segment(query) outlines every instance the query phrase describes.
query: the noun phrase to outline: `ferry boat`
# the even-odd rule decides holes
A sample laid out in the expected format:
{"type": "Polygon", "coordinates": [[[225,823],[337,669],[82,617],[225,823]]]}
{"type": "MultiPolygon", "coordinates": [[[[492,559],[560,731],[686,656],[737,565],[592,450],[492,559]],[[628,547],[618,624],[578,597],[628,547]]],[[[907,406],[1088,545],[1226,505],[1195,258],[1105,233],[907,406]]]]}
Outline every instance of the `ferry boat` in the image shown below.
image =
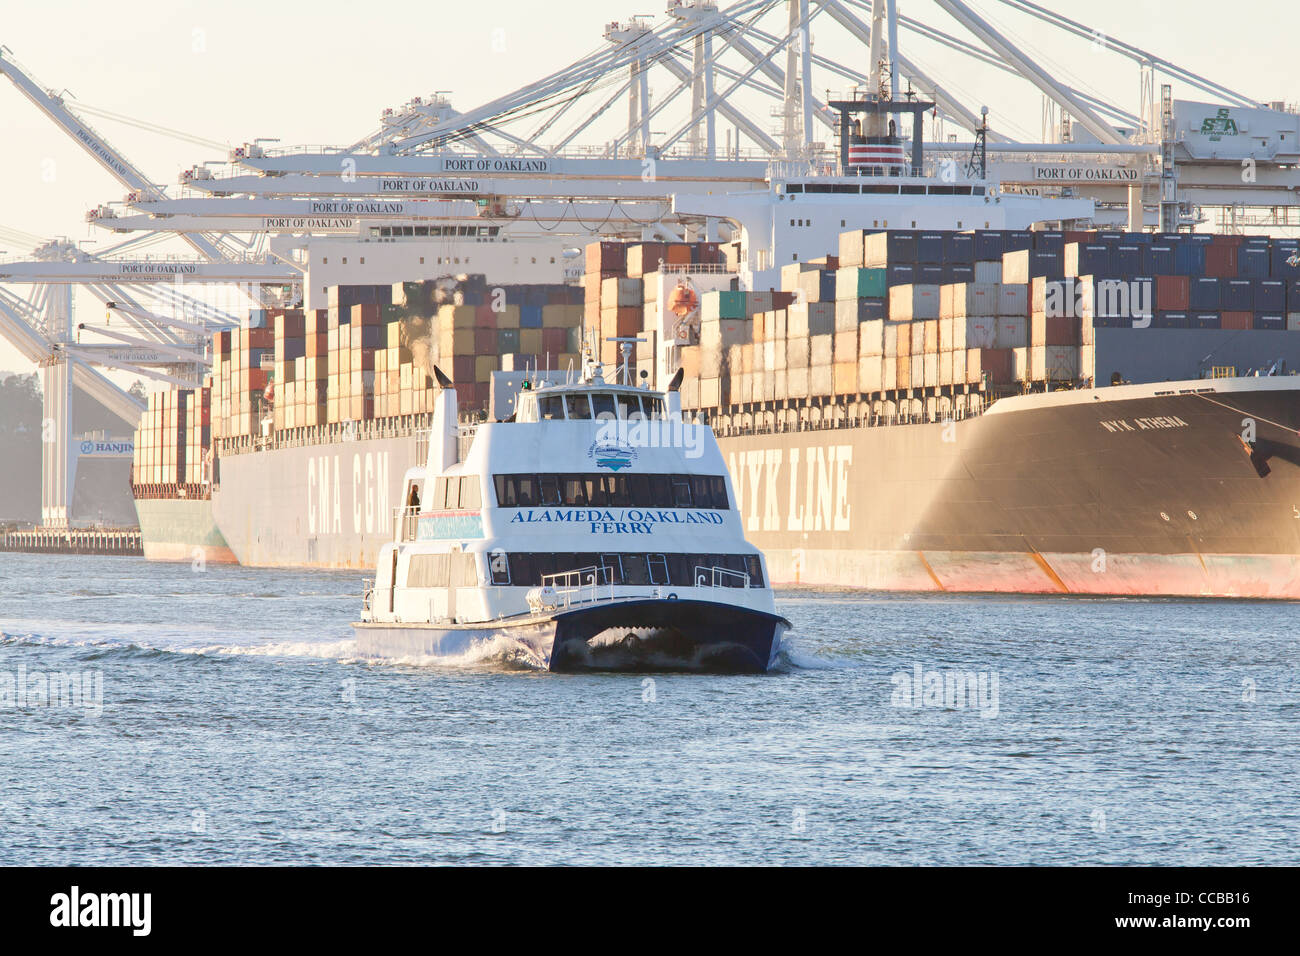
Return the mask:
{"type": "Polygon", "coordinates": [[[380,548],[375,579],[365,593],[361,620],[354,624],[360,656],[386,659],[459,658],[496,639],[514,641],[552,671],[695,669],[750,673],[771,668],[790,622],[776,613],[763,555],[746,541],[730,477],[710,427],[683,420],[678,374],[664,393],[636,386],[629,377],[631,345],[624,342],[622,372],[611,384],[588,346],[582,372],[559,384],[528,383],[508,420],[459,426],[455,389],[440,368],[427,460],[404,474],[403,507],[395,514],[394,539],[380,548]]]}

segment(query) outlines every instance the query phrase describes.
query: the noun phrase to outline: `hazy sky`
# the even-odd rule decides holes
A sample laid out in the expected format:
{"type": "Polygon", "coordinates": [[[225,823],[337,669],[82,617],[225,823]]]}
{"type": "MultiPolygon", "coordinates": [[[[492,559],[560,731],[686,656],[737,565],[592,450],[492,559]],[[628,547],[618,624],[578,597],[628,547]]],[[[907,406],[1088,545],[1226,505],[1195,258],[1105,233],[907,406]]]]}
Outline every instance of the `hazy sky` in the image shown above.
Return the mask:
{"type": "MultiPolygon", "coordinates": [[[[639,13],[662,17],[665,0],[629,5],[581,0],[552,3],[493,0],[473,2],[222,0],[129,0],[122,2],[8,2],[0,19],[0,41],[45,86],[65,90],[74,109],[77,101],[221,143],[235,144],[258,137],[278,137],[286,144],[344,144],[374,129],[381,108],[400,105],[414,95],[446,90],[461,110],[518,88],[601,46],[604,24],[639,13]]],[[[1295,68],[1300,9],[1276,0],[1240,0],[1228,5],[1207,0],[1039,0],[1043,4],[1262,100],[1300,101],[1300,71],[1295,68]]],[[[47,237],[110,241],[83,221],[86,211],[101,202],[121,199],[124,190],[5,80],[1,80],[0,227],[47,237]]],[[[1073,84],[1094,90],[1136,112],[1139,70],[1130,61],[1058,34],[995,0],[973,0],[971,5],[1007,29],[1073,84]]],[[[989,104],[995,125],[1009,125],[1039,139],[1041,96],[1025,85],[1016,90],[1003,76],[904,33],[903,49],[973,107],[989,104]]],[[[223,156],[225,150],[178,141],[107,119],[86,118],[119,149],[160,183],[173,184],[181,168],[223,156]]],[[[822,16],[811,28],[816,51],[846,62],[867,58],[843,30],[822,16]]],[[[957,34],[962,30],[930,0],[898,0],[901,12],[957,34]]],[[[0,231],[0,250],[21,255],[31,245],[0,231]]],[[[0,343],[0,370],[24,366],[12,349],[0,343]]],[[[775,123],[763,107],[750,111],[766,128],[775,123]]],[[[842,85],[813,76],[819,94],[842,85]]],[[[652,85],[666,94],[670,86],[662,79],[652,85]]],[[[621,103],[610,122],[627,116],[621,103]]]]}

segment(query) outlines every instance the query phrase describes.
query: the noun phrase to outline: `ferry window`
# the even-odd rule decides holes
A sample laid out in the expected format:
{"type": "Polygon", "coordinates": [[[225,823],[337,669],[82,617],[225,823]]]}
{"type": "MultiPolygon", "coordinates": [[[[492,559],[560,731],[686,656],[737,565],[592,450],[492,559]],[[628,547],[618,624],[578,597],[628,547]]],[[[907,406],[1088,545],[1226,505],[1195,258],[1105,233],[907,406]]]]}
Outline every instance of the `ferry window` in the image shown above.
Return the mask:
{"type": "Polygon", "coordinates": [[[556,551],[555,556],[555,574],[561,575],[566,574],[570,571],[577,571],[578,565],[577,556],[570,551],[556,551]]]}
{"type": "Polygon", "coordinates": [[[595,418],[605,420],[611,420],[616,417],[614,396],[609,393],[594,393],[591,398],[595,418]]]}
{"type": "Polygon", "coordinates": [[[726,510],[730,508],[726,486],[725,478],[718,476],[712,476],[708,479],[712,487],[712,507],[716,509],[726,510]]]}
{"type": "Polygon", "coordinates": [[[600,560],[600,566],[604,571],[604,578],[600,583],[607,584],[624,584],[621,556],[617,554],[602,554],[600,560]]]}
{"type": "Polygon", "coordinates": [[[630,489],[631,505],[642,507],[646,506],[650,501],[649,482],[649,476],[640,474],[623,476],[630,489]]]}
{"type": "Polygon", "coordinates": [[[748,555],[743,556],[746,566],[746,571],[749,575],[750,579],[750,586],[759,588],[764,587],[761,561],[758,555],[748,555]]]}
{"type": "Polygon", "coordinates": [[[479,584],[475,556],[470,553],[462,553],[454,556],[457,563],[457,573],[455,577],[455,584],[460,587],[475,587],[479,584]]]}
{"type": "Polygon", "coordinates": [[[617,397],[619,418],[630,419],[643,418],[639,396],[620,393],[617,397]]]}
{"type": "Polygon", "coordinates": [[[588,504],[597,507],[604,506],[608,503],[606,491],[601,476],[590,476],[583,479],[588,504]]]}
{"type": "Polygon", "coordinates": [[[531,555],[535,568],[535,572],[540,582],[552,577],[564,569],[558,565],[555,553],[544,552],[531,555]]]}
{"type": "Polygon", "coordinates": [[[516,504],[520,507],[533,507],[539,505],[539,498],[536,477],[529,475],[511,476],[516,488],[515,492],[516,504]]]}
{"type": "Polygon", "coordinates": [[[570,506],[587,506],[586,487],[585,483],[579,476],[564,476],[562,486],[564,504],[570,506]]]}
{"type": "Polygon", "coordinates": [[[507,585],[511,584],[509,559],[507,554],[499,550],[495,550],[488,555],[488,566],[492,585],[507,585]]]}
{"type": "Polygon", "coordinates": [[[708,476],[690,476],[692,496],[696,507],[703,508],[713,508],[718,507],[712,503],[712,484],[708,476]]]}
{"type": "Polygon", "coordinates": [[[460,479],[459,507],[463,509],[477,509],[481,507],[481,500],[478,476],[465,476],[460,479]]]}
{"type": "Polygon", "coordinates": [[[540,583],[540,578],[537,574],[537,569],[531,553],[514,553],[509,555],[509,573],[511,581],[518,586],[529,586],[540,583]]]}
{"type": "Polygon", "coordinates": [[[566,400],[567,416],[570,420],[579,419],[583,420],[592,418],[588,397],[585,393],[565,395],[566,400]]]}
{"type": "Polygon", "coordinates": [[[609,475],[605,477],[605,482],[608,504],[617,507],[629,507],[633,504],[628,479],[624,476],[609,475]]]}
{"type": "Polygon", "coordinates": [[[560,481],[558,476],[540,476],[539,485],[540,504],[545,506],[552,505],[560,505],[562,501],[560,493],[560,481]]]}
{"type": "Polygon", "coordinates": [[[672,484],[672,506],[677,507],[688,508],[692,505],[690,480],[685,476],[673,476],[671,480],[672,484]]]}
{"type": "Polygon", "coordinates": [[[670,581],[670,584],[688,586],[693,583],[693,568],[688,555],[680,554],[670,554],[666,556],[670,581]]]}
{"type": "Polygon", "coordinates": [[[650,475],[649,480],[650,504],[655,507],[670,507],[672,503],[672,492],[668,475],[650,475]]]}
{"type": "Polygon", "coordinates": [[[448,582],[448,554],[415,554],[410,559],[407,575],[407,588],[417,588],[446,587],[448,582]]]}
{"type": "Polygon", "coordinates": [[[657,585],[668,585],[670,581],[667,560],[663,554],[649,554],[647,558],[647,565],[650,583],[657,585]]]}
{"type": "Polygon", "coordinates": [[[665,418],[664,407],[664,402],[660,399],[646,397],[645,402],[646,410],[649,418],[659,420],[665,418]]]}
{"type": "Polygon", "coordinates": [[[803,184],[791,184],[787,184],[785,191],[789,194],[798,194],[803,192],[803,184]]]}
{"type": "Polygon", "coordinates": [[[460,481],[455,479],[448,479],[445,484],[446,490],[443,506],[447,510],[453,510],[459,508],[460,504],[460,481]]]}
{"type": "Polygon", "coordinates": [[[543,420],[558,420],[564,418],[562,400],[560,396],[543,396],[538,399],[540,411],[540,418],[543,420]]]}
{"type": "Polygon", "coordinates": [[[495,475],[494,481],[497,499],[497,503],[499,507],[512,507],[515,502],[515,487],[509,476],[503,475],[495,475]]]}
{"type": "Polygon", "coordinates": [[[622,556],[623,583],[630,585],[646,585],[650,583],[647,566],[646,556],[641,554],[626,554],[622,556]]]}

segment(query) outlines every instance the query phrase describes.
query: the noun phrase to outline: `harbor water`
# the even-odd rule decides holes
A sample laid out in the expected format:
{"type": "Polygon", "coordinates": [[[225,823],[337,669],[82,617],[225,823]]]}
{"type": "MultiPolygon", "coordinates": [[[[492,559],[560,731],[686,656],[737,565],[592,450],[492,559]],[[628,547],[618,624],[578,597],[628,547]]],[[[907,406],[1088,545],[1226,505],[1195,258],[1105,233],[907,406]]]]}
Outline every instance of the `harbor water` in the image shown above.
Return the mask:
{"type": "Polygon", "coordinates": [[[762,676],[656,673],[556,676],[508,644],[451,664],[373,664],[356,659],[351,631],[363,583],[361,573],[258,570],[101,557],[0,554],[0,862],[6,864],[993,864],[1294,864],[1300,820],[1293,794],[1300,725],[1300,652],[1293,603],[880,595],[817,591],[781,591],[777,608],[795,624],[775,672],[762,676]]]}

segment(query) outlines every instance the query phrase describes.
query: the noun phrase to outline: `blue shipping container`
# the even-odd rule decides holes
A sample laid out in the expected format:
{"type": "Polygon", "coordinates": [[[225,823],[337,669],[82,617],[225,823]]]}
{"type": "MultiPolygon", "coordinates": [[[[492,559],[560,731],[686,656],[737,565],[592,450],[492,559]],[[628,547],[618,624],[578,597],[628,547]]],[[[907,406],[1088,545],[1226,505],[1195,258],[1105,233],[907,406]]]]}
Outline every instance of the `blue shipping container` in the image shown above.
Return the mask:
{"type": "Polygon", "coordinates": [[[1221,329],[1221,316],[1219,312],[1203,312],[1201,313],[1195,313],[1190,316],[1190,327],[1200,329],[1221,329]]]}
{"type": "Polygon", "coordinates": [[[1192,277],[1190,284],[1190,295],[1189,302],[1192,309],[1199,310],[1217,310],[1221,308],[1220,289],[1220,280],[1215,277],[1192,277]]]}
{"type": "Polygon", "coordinates": [[[1270,263],[1270,253],[1267,246],[1252,246],[1242,245],[1238,252],[1238,269],[1240,277],[1261,279],[1269,277],[1270,263]]]}
{"type": "Polygon", "coordinates": [[[1000,261],[1005,250],[1004,235],[1002,231],[992,230],[978,230],[973,234],[974,244],[973,261],[1000,261]]]}
{"type": "Polygon", "coordinates": [[[1256,311],[1269,313],[1286,311],[1286,286],[1282,280],[1265,279],[1254,282],[1254,307],[1256,311]]]}
{"type": "Polygon", "coordinates": [[[1254,282],[1249,279],[1229,279],[1220,281],[1221,307],[1222,311],[1250,311],[1254,309],[1254,282]]]}

